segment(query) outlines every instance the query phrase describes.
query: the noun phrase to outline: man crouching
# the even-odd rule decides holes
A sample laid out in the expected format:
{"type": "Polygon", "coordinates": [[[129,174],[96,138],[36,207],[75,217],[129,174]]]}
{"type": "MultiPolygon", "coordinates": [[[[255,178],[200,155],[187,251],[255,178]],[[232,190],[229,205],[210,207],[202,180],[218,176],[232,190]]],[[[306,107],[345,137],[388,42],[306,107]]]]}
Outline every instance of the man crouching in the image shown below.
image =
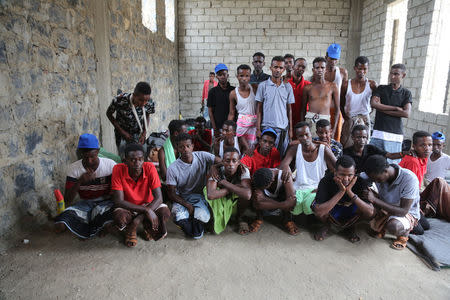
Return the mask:
{"type": "Polygon", "coordinates": [[[144,162],[144,150],[141,144],[128,144],[125,149],[125,163],[118,164],[113,168],[111,190],[113,190],[113,199],[116,207],[113,213],[113,217],[117,228],[121,231],[125,230],[125,244],[129,247],[134,247],[137,243],[137,228],[139,224],[143,223],[144,231],[143,239],[148,240],[158,240],[167,236],[166,223],[170,215],[170,211],[166,205],[162,203],[161,185],[158,174],[154,165],[149,162],[144,162]]]}

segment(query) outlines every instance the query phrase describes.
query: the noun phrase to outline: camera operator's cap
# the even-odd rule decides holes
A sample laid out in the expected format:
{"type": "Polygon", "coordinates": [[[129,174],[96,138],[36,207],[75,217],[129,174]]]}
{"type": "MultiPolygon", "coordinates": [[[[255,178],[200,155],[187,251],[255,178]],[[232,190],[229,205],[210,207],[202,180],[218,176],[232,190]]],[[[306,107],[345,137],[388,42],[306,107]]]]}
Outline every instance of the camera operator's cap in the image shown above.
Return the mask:
{"type": "Polygon", "coordinates": [[[87,134],[83,134],[79,137],[78,148],[81,149],[99,149],[99,142],[96,136],[92,134],[86,133],[87,134]]]}
{"type": "Polygon", "coordinates": [[[275,140],[278,136],[275,130],[271,128],[266,128],[268,129],[263,130],[261,134],[261,136],[267,134],[272,134],[274,136],[275,140]]]}
{"type": "Polygon", "coordinates": [[[228,69],[226,65],[222,63],[221,63],[217,65],[216,64],[215,71],[216,75],[218,72],[222,70],[227,70],[228,72],[228,69]]]}
{"type": "Polygon", "coordinates": [[[446,139],[445,135],[442,132],[438,131],[436,133],[435,131],[432,135],[432,139],[436,140],[440,140],[445,141],[446,139]]]}
{"type": "Polygon", "coordinates": [[[331,44],[327,49],[327,53],[328,57],[332,58],[333,59],[340,59],[341,47],[339,44],[333,43],[335,44],[331,44]]]}

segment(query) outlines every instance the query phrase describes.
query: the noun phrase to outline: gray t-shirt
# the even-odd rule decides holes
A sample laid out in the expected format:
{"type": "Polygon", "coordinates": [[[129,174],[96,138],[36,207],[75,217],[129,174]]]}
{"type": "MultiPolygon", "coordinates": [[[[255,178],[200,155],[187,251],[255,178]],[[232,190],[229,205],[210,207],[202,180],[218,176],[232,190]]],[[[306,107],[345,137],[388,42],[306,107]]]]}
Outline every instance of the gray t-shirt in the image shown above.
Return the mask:
{"type": "MultiPolygon", "coordinates": [[[[413,172],[407,169],[399,167],[398,165],[390,165],[393,167],[398,169],[398,175],[392,184],[386,183],[375,183],[378,189],[378,193],[381,199],[385,202],[396,206],[400,206],[401,198],[409,199],[413,199],[413,203],[410,208],[409,213],[417,219],[420,219],[420,213],[419,208],[420,196],[419,185],[417,177],[413,172]]],[[[362,172],[361,177],[364,178],[368,178],[366,174],[362,172]]]]}
{"type": "Polygon", "coordinates": [[[263,116],[261,125],[264,127],[268,127],[285,129],[289,126],[288,121],[286,105],[295,103],[295,100],[292,87],[289,83],[286,84],[282,82],[278,87],[269,77],[269,79],[259,84],[256,95],[255,100],[263,103],[263,116]]]}
{"type": "Polygon", "coordinates": [[[167,172],[167,179],[166,181],[167,185],[171,185],[176,186],[176,193],[182,197],[192,194],[203,194],[203,189],[206,183],[206,176],[210,166],[214,163],[215,156],[210,153],[202,151],[193,152],[193,160],[191,164],[185,163],[179,158],[168,167],[167,172]]]}

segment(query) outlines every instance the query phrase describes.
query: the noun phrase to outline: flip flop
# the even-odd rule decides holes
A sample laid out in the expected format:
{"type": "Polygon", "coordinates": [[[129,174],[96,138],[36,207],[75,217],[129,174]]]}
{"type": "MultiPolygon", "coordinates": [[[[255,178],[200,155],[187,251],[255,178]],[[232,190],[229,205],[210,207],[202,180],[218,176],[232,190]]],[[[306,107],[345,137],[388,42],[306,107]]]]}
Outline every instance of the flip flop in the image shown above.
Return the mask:
{"type": "Polygon", "coordinates": [[[299,233],[299,229],[293,221],[289,221],[284,224],[284,225],[290,235],[294,235],[294,236],[298,234],[299,233]]]}
{"type": "Polygon", "coordinates": [[[136,230],[135,230],[131,232],[127,232],[125,236],[125,244],[126,246],[132,248],[130,247],[135,247],[137,244],[137,239],[136,230]]]}
{"type": "Polygon", "coordinates": [[[254,220],[250,226],[250,232],[258,232],[260,228],[263,223],[263,220],[257,219],[255,220],[254,220]]]}
{"type": "Polygon", "coordinates": [[[316,241],[322,241],[326,238],[328,234],[329,228],[328,226],[324,225],[324,226],[319,229],[319,230],[314,233],[314,237],[316,241]]]}

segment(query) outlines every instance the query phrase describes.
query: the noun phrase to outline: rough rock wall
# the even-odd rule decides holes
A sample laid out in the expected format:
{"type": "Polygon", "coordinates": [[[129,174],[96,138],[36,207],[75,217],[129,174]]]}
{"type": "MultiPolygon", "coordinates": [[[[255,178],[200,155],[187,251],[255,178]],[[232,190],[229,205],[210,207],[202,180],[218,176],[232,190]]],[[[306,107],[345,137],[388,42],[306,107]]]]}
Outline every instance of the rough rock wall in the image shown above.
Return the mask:
{"type": "MultiPolygon", "coordinates": [[[[27,229],[55,214],[55,204],[52,193],[53,188],[63,188],[68,164],[76,159],[75,152],[78,136],[87,131],[101,137],[103,132],[112,130],[110,124],[101,121],[100,107],[110,103],[99,103],[100,94],[104,96],[104,91],[98,89],[98,77],[96,73],[99,67],[96,52],[95,14],[92,1],[75,0],[57,1],[8,0],[0,2],[0,248],[6,246],[5,241],[21,228],[27,229]],[[25,222],[21,220],[25,215],[35,217],[25,222]]],[[[136,82],[143,80],[150,81],[153,89],[152,96],[156,103],[157,113],[152,116],[151,130],[166,128],[169,120],[178,116],[178,83],[176,45],[165,38],[164,27],[164,4],[162,0],[157,1],[158,23],[158,33],[152,33],[141,25],[140,1],[115,1],[107,1],[106,24],[109,34],[106,39],[110,45],[110,95],[103,97],[109,102],[117,89],[132,90],[136,82]]],[[[103,139],[102,143],[112,145],[113,141],[103,139]]]]}

